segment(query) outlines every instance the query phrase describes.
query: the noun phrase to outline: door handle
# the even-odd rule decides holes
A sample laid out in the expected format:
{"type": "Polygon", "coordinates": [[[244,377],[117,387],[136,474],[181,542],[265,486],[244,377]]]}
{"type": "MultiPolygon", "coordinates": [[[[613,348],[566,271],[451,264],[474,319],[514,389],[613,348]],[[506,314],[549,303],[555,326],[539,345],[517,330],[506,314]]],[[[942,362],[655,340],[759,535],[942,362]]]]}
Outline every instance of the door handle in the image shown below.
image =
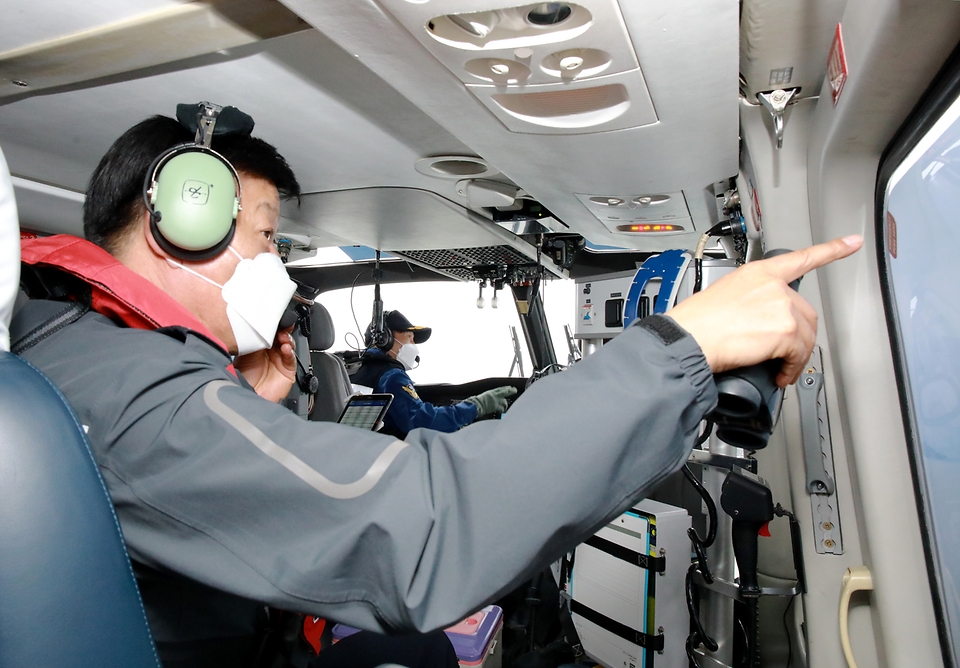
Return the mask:
{"type": "Polygon", "coordinates": [[[839,618],[841,643],[848,668],[858,668],[854,657],[850,643],[848,620],[849,605],[852,594],[857,591],[873,591],[872,575],[866,566],[859,566],[847,569],[843,577],[839,611],[839,618]]]}

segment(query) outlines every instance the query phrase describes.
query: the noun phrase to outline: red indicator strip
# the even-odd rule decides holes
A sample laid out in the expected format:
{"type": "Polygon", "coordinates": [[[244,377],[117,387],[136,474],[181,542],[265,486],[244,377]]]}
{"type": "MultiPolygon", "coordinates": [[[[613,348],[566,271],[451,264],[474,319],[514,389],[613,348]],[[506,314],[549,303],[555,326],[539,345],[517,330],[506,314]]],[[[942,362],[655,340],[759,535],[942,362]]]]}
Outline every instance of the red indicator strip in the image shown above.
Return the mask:
{"type": "Polygon", "coordinates": [[[642,233],[651,233],[676,232],[684,230],[683,226],[671,224],[632,224],[628,225],[620,225],[616,228],[619,232],[642,233]]]}

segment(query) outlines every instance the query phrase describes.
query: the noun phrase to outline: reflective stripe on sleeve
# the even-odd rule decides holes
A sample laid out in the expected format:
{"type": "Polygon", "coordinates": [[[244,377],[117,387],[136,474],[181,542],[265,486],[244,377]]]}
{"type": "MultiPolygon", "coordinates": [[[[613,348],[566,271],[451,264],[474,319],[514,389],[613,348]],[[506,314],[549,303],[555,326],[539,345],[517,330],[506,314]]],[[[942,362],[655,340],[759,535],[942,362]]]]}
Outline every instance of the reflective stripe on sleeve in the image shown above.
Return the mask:
{"type": "Polygon", "coordinates": [[[203,397],[208,408],[225,421],[261,451],[319,492],[331,498],[344,500],[356,498],[369,492],[379,481],[400,452],[409,444],[405,441],[395,440],[383,450],[365,473],[356,481],[344,484],[333,482],[311,467],[297,456],[276,443],[253,424],[224,404],[218,397],[218,390],[225,386],[237,387],[228,381],[213,381],[205,387],[203,397]]]}

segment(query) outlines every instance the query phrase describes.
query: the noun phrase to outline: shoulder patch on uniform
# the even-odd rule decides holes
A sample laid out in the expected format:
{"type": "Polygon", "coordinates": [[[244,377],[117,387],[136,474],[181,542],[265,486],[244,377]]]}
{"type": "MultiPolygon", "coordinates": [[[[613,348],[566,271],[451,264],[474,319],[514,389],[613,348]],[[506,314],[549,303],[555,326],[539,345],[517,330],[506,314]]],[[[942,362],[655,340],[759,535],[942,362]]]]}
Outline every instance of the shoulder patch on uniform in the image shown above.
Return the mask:
{"type": "Polygon", "coordinates": [[[414,399],[419,400],[419,396],[415,389],[414,385],[412,384],[402,385],[402,389],[410,395],[414,399]]]}

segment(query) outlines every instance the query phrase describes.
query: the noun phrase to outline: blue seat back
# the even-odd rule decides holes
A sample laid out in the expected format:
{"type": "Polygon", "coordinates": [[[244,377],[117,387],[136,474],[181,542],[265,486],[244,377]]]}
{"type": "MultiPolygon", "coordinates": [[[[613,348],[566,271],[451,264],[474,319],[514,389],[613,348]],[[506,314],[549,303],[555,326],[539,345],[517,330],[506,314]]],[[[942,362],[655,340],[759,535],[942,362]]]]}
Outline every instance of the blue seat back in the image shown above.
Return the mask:
{"type": "Polygon", "coordinates": [[[79,422],[56,387],[31,365],[11,354],[0,351],[0,667],[13,668],[44,666],[69,666],[77,668],[158,668],[159,663],[115,514],[79,422]]]}

